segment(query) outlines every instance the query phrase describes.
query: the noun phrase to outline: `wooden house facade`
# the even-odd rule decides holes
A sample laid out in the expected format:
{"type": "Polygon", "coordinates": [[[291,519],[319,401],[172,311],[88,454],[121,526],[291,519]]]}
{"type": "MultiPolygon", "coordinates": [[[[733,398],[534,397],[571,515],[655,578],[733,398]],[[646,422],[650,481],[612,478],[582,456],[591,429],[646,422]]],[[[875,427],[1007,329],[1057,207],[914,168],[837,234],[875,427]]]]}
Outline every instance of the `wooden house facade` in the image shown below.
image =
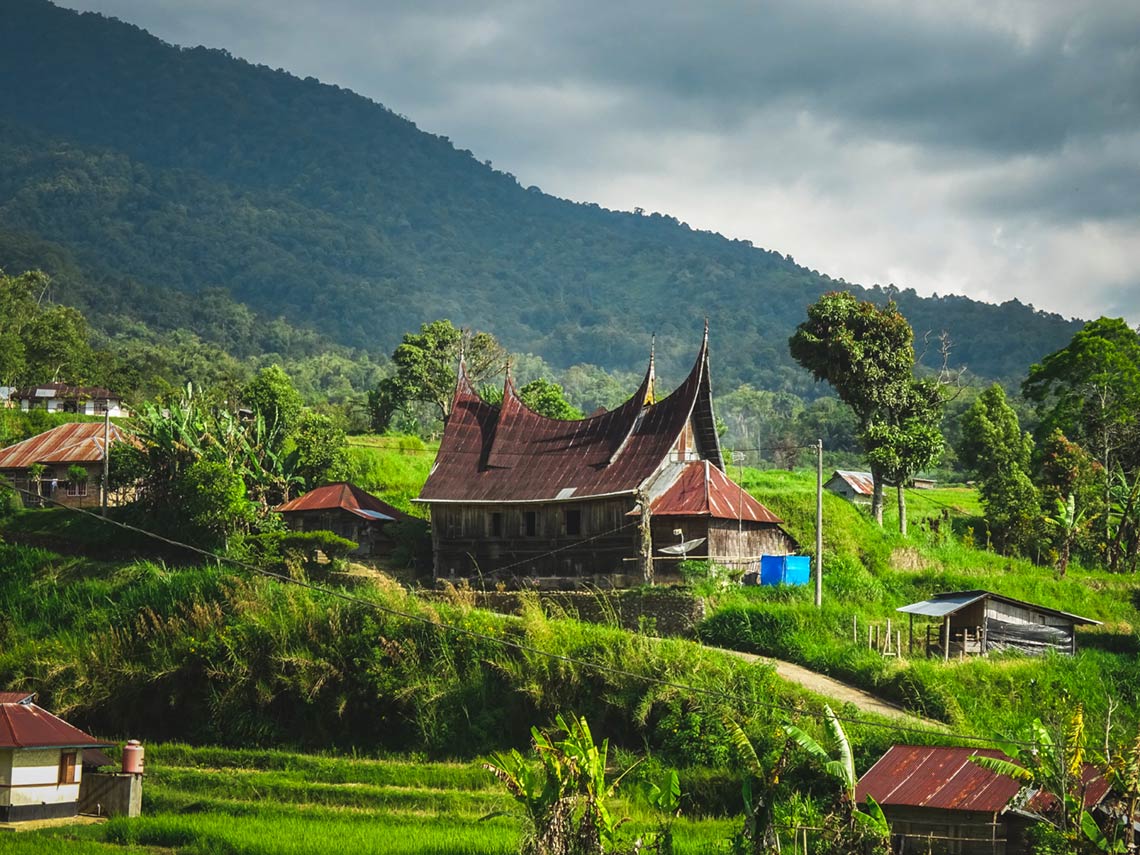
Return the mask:
{"type": "Polygon", "coordinates": [[[508,375],[501,406],[483,402],[461,368],[452,409],[434,466],[418,499],[430,506],[435,577],[552,579],[552,585],[572,579],[617,585],[675,578],[679,556],[661,551],[689,541],[689,557],[736,563],[759,560],[761,554],[786,554],[796,546],[779,519],[726,477],[712,406],[707,332],[691,372],[676,390],[660,401],[655,401],[653,359],[639,388],[622,406],[585,419],[568,421],[547,418],[526,408],[508,375]]]}
{"type": "Polygon", "coordinates": [[[290,529],[297,531],[329,531],[359,544],[352,555],[376,557],[390,555],[396,543],[385,530],[392,523],[409,520],[408,516],[375,496],[352,484],[345,482],[338,482],[316,488],[276,508],[290,529]]]}
{"type": "Polygon", "coordinates": [[[44,498],[60,504],[81,507],[96,507],[102,503],[102,474],[105,442],[112,444],[131,440],[118,425],[90,422],[63,424],[0,450],[0,474],[9,480],[20,492],[25,504],[43,503],[44,498]],[[83,478],[74,478],[71,472],[83,471],[83,478]],[[37,464],[43,468],[38,475],[33,474],[37,464]]]}

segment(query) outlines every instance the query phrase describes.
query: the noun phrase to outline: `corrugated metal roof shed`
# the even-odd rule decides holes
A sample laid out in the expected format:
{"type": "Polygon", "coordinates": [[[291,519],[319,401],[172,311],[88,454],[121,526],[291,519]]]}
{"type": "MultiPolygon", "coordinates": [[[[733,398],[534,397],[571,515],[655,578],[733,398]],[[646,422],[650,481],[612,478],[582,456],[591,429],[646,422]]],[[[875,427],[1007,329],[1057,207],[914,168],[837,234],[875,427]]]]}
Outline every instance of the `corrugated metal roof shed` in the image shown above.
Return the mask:
{"type": "MultiPolygon", "coordinates": [[[[100,422],[85,422],[64,424],[0,450],[0,469],[24,469],[35,463],[54,464],[89,463],[102,461],[104,424],[100,422]]],[[[111,443],[125,441],[128,435],[116,425],[111,425],[109,433],[111,443]]]]}
{"type": "Polygon", "coordinates": [[[686,464],[680,475],[664,493],[650,503],[651,516],[709,516],[713,518],[779,524],[782,520],[730,479],[722,472],[707,461],[697,461],[686,464]]]}
{"type": "Polygon", "coordinates": [[[839,478],[845,482],[859,495],[871,496],[873,493],[874,485],[872,473],[859,471],[845,470],[835,470],[832,479],[839,478]]]}
{"type": "MultiPolygon", "coordinates": [[[[996,813],[1005,811],[1022,786],[1010,777],[985,769],[969,757],[980,756],[1009,759],[999,750],[955,747],[894,745],[859,780],[856,790],[856,800],[863,803],[869,795],[881,805],[996,813]]],[[[1081,779],[1086,785],[1084,800],[1086,808],[1099,803],[1107,794],[1110,786],[1091,764],[1085,764],[1081,779]]],[[[1053,799],[1048,794],[1035,793],[1025,806],[1032,811],[1048,810],[1053,799]]]]}
{"type": "Polygon", "coordinates": [[[35,693],[21,692],[0,692],[0,704],[17,703],[27,703],[33,701],[35,697],[35,693]]]}
{"type": "Polygon", "coordinates": [[[643,486],[666,458],[687,424],[693,423],[697,448],[720,469],[723,465],[712,408],[706,335],[692,369],[685,381],[663,401],[647,404],[653,381],[652,364],[638,391],[620,407],[588,419],[566,421],[547,418],[526,408],[508,377],[501,407],[483,402],[462,371],[437,458],[418,501],[478,503],[561,501],[631,493],[643,486]]]}
{"type": "Polygon", "coordinates": [[[949,592],[936,595],[931,599],[899,607],[896,611],[931,617],[945,617],[981,600],[994,599],[1031,610],[1072,620],[1074,624],[1100,625],[1100,621],[1015,599],[983,590],[973,590],[960,592],[949,592]]]}
{"type": "Polygon", "coordinates": [[[397,521],[410,519],[408,515],[389,505],[377,497],[352,484],[345,482],[339,482],[319,487],[278,507],[278,512],[285,513],[340,509],[369,520],[386,521],[397,521]]]}
{"type": "Polygon", "coordinates": [[[1005,758],[1004,754],[998,750],[949,747],[894,745],[890,748],[859,781],[856,791],[856,800],[863,803],[869,794],[882,806],[905,806],[995,813],[1004,810],[1021,787],[1011,778],[985,769],[969,759],[973,755],[1005,758]]]}
{"type": "Polygon", "coordinates": [[[96,747],[110,744],[87,734],[32,703],[24,702],[0,703],[0,749],[55,747],[96,747]]]}

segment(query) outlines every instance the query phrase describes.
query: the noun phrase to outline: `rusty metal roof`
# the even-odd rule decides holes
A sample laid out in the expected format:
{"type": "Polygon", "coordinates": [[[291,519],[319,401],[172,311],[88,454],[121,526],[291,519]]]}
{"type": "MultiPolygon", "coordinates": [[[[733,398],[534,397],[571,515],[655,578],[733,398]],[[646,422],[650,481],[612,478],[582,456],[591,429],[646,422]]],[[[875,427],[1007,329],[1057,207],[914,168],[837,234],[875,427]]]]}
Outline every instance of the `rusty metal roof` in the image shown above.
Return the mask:
{"type": "Polygon", "coordinates": [[[713,518],[779,524],[782,520],[730,479],[722,472],[707,461],[695,461],[685,465],[679,476],[660,496],[650,503],[651,516],[709,516],[713,518]]]}
{"type": "Polygon", "coordinates": [[[278,512],[285,513],[340,509],[365,519],[379,521],[397,521],[409,519],[408,515],[387,504],[377,497],[348,482],[338,482],[319,487],[278,507],[278,512]]]}
{"type": "Polygon", "coordinates": [[[1021,786],[1011,778],[985,769],[969,759],[973,754],[1006,759],[1002,752],[991,749],[896,745],[890,748],[859,781],[856,791],[856,800],[863,803],[869,794],[881,805],[891,805],[995,813],[1005,810],[1021,786]]]}
{"type": "MultiPolygon", "coordinates": [[[[64,424],[0,450],[0,469],[24,469],[35,463],[53,464],[88,463],[102,461],[104,424],[100,422],[85,422],[64,424]]],[[[121,428],[112,424],[109,431],[111,443],[125,441],[127,435],[121,428]]]]}
{"type": "Polygon", "coordinates": [[[36,694],[25,692],[0,692],[0,704],[17,703],[29,703],[34,700],[36,694]]]}
{"type": "Polygon", "coordinates": [[[14,400],[46,398],[77,400],[104,399],[119,400],[119,395],[104,387],[78,386],[61,383],[48,383],[35,386],[23,387],[15,391],[11,396],[14,400]]]}
{"type": "Polygon", "coordinates": [[[52,714],[30,702],[1,702],[0,707],[0,749],[55,747],[95,747],[109,744],[85,733],[52,714]]]}
{"type": "Polygon", "coordinates": [[[846,482],[856,493],[870,497],[873,493],[874,486],[872,473],[868,472],[847,470],[836,470],[829,481],[838,478],[846,482]]]}
{"type": "Polygon", "coordinates": [[[994,599],[1041,613],[1048,614],[1069,619],[1075,624],[1100,625],[1100,621],[1046,607],[980,589],[968,591],[939,593],[930,599],[897,608],[896,611],[931,617],[942,617],[953,614],[962,609],[981,600],[994,599]]]}
{"type": "MultiPolygon", "coordinates": [[[[881,805],[888,805],[996,813],[1004,811],[1021,789],[1021,785],[1007,776],[985,769],[970,759],[971,755],[1009,759],[1003,752],[992,749],[896,745],[890,748],[858,782],[855,800],[863,803],[869,794],[881,805]]],[[[1100,802],[1109,792],[1109,785],[1091,764],[1085,764],[1082,773],[1085,806],[1090,807],[1100,802]]],[[[1026,809],[1038,813],[1050,810],[1056,801],[1052,795],[1038,791],[1027,800],[1026,809]]]]}
{"type": "Polygon", "coordinates": [[[508,376],[501,407],[482,401],[461,369],[453,406],[437,457],[418,501],[477,503],[560,501],[631,493],[643,486],[669,455],[687,425],[692,425],[696,449],[719,469],[723,464],[713,415],[708,368],[708,331],[689,375],[675,391],[660,402],[649,403],[654,379],[652,362],[639,389],[620,407],[590,418],[568,421],[547,418],[525,407],[508,376]]]}

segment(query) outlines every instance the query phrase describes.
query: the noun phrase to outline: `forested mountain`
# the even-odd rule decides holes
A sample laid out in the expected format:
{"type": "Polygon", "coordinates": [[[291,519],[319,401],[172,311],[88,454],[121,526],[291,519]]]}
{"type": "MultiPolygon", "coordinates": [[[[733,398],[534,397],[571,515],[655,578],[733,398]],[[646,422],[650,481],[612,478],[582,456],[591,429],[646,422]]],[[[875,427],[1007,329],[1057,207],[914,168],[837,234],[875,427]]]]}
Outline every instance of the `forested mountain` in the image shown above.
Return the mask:
{"type": "Polygon", "coordinates": [[[787,338],[808,304],[825,291],[849,286],[861,296],[894,297],[919,334],[947,329],[955,342],[954,360],[987,377],[1020,378],[1031,363],[1068,341],[1077,325],[1013,301],[997,307],[958,297],[926,299],[893,288],[864,291],[800,267],[789,257],[688,227],[671,216],[617,212],[547,196],[377,104],[352,92],[238,60],[224,51],[170,46],[128,23],[58,8],[42,0],[4,0],[0,5],[0,265],[14,272],[29,266],[84,271],[63,299],[78,303],[102,326],[138,317],[157,329],[188,328],[255,348],[313,350],[320,338],[381,353],[391,351],[402,333],[438,316],[494,332],[511,350],[535,352],[557,367],[588,361],[614,370],[643,367],[651,330],[658,333],[658,358],[671,378],[692,356],[702,316],[711,318],[718,385],[727,390],[747,381],[758,387],[808,392],[814,384],[788,357],[787,338]],[[230,298],[249,307],[244,322],[230,298]]]}

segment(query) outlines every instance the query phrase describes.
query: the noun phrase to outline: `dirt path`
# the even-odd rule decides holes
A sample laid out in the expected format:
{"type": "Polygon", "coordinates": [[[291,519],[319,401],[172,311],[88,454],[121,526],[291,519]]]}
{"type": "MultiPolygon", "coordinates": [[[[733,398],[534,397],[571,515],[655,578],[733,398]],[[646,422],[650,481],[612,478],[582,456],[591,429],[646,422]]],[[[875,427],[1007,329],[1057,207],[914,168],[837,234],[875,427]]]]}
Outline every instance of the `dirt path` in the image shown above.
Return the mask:
{"type": "Polygon", "coordinates": [[[945,730],[947,726],[943,723],[918,716],[865,691],[798,665],[781,660],[720,648],[710,648],[746,661],[772,664],[777,675],[810,691],[841,704],[850,703],[860,710],[907,723],[911,725],[945,730]]]}

